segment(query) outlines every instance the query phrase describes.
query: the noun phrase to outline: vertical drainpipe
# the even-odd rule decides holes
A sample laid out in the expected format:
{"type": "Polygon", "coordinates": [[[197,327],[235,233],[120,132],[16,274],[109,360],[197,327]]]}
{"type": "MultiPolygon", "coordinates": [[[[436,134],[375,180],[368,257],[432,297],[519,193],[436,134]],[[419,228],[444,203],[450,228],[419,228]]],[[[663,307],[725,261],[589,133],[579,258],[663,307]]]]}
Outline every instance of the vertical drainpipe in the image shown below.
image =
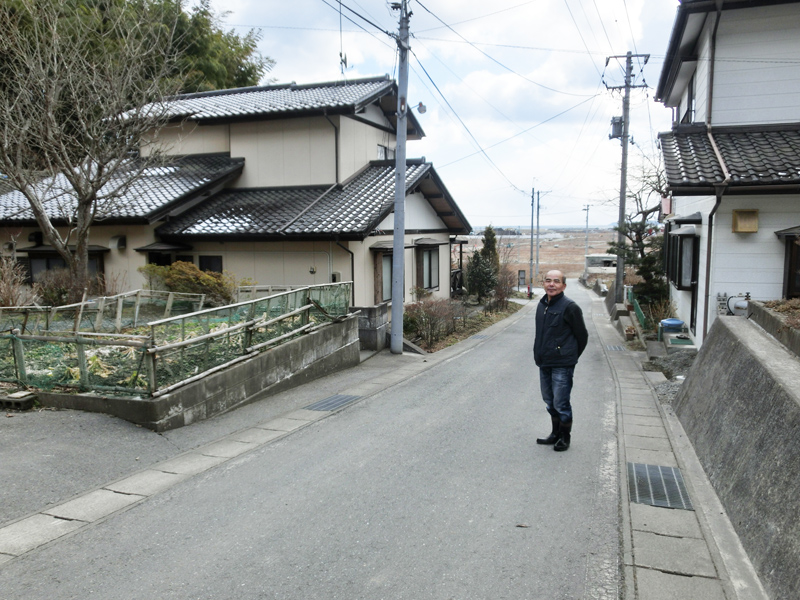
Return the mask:
{"type": "Polygon", "coordinates": [[[703,341],[707,337],[709,320],[711,268],[713,231],[714,217],[722,201],[722,197],[726,190],[731,178],[730,173],[713,136],[711,129],[712,125],[713,91],[717,32],[721,16],[724,0],[717,0],[716,18],[712,35],[710,54],[708,99],[707,106],[707,135],[724,174],[723,183],[715,185],[715,193],[716,199],[715,204],[708,216],[707,235],[706,269],[704,303],[703,326],[703,341]]]}
{"type": "Polygon", "coordinates": [[[325,119],[331,124],[334,129],[335,157],[335,183],[338,184],[340,183],[340,171],[339,164],[340,160],[339,151],[340,142],[339,138],[340,132],[339,128],[330,118],[327,113],[327,109],[324,109],[324,115],[325,119]]]}
{"type": "Polygon", "coordinates": [[[355,305],[355,289],[354,266],[354,253],[348,248],[340,243],[339,239],[337,237],[336,241],[336,245],[340,247],[344,250],[350,255],[351,271],[351,302],[354,307],[355,305]]]}

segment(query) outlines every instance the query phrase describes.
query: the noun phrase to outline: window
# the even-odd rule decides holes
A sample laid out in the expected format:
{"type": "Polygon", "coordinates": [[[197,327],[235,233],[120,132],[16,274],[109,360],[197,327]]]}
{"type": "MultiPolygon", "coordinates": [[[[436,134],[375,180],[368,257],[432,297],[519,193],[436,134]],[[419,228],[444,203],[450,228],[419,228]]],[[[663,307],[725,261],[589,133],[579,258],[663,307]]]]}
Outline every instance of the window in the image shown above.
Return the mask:
{"type": "Polygon", "coordinates": [[[199,269],[202,271],[211,271],[215,272],[222,273],[223,269],[222,262],[222,256],[199,256],[199,269]]]}
{"type": "Polygon", "coordinates": [[[675,228],[672,224],[667,232],[667,238],[665,257],[665,270],[669,280],[680,290],[691,290],[697,281],[699,262],[699,238],[696,234],[694,225],[686,225],[675,228]]]}
{"type": "Polygon", "coordinates": [[[417,250],[418,255],[417,267],[418,265],[417,282],[418,287],[430,290],[439,287],[439,250],[437,246],[430,248],[421,248],[417,250]]]}
{"type": "Polygon", "coordinates": [[[382,289],[380,301],[390,301],[392,294],[392,268],[393,254],[383,254],[381,261],[381,279],[382,283],[381,288],[382,289]]]}

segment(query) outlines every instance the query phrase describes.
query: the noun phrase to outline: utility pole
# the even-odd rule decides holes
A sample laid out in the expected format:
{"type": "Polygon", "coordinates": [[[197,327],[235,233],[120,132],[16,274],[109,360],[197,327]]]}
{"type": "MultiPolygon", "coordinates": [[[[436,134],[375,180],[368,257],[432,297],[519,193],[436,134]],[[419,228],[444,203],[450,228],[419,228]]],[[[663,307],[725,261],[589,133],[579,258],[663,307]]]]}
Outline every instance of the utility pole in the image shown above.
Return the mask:
{"type": "Polygon", "coordinates": [[[586,213],[586,218],[585,241],[585,256],[589,254],[588,250],[589,248],[588,244],[589,230],[589,205],[586,205],[583,209],[586,213]]]}
{"type": "MultiPolygon", "coordinates": [[[[638,86],[632,86],[632,60],[634,56],[644,58],[645,65],[649,58],[649,54],[639,54],[633,55],[629,50],[626,55],[625,82],[624,86],[607,87],[610,89],[624,89],[623,104],[622,129],[621,136],[613,134],[609,137],[621,137],[622,154],[619,213],[618,228],[618,250],[615,286],[615,303],[619,304],[624,302],[624,257],[623,252],[626,244],[624,232],[626,215],[625,208],[627,185],[627,168],[629,135],[630,91],[632,87],[645,87],[644,85],[638,86]]],[[[612,56],[607,58],[606,65],[613,58],[624,58],[620,56],[612,56]]]]}
{"type": "Polygon", "coordinates": [[[394,220],[393,242],[391,328],[390,350],[392,354],[403,354],[404,271],[405,229],[404,201],[405,201],[407,110],[409,31],[409,14],[407,8],[407,0],[391,4],[392,9],[400,11],[399,34],[396,39],[399,50],[397,121],[396,148],[394,220]]]}
{"type": "Polygon", "coordinates": [[[529,274],[528,299],[532,298],[533,294],[534,277],[533,270],[533,248],[534,218],[534,209],[535,195],[534,190],[532,187],[531,200],[531,219],[530,242],[530,251],[529,274]]]}
{"type": "Polygon", "coordinates": [[[537,191],[536,194],[537,199],[536,202],[536,261],[535,274],[537,283],[539,279],[539,262],[540,230],[540,192],[537,191]]]}

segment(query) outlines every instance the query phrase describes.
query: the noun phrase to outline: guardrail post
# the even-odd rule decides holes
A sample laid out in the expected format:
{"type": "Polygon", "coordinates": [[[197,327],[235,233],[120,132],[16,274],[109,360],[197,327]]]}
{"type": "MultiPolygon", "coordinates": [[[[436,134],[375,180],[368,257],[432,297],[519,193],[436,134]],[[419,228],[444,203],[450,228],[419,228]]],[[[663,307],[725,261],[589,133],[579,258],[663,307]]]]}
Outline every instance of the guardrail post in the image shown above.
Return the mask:
{"type": "Polygon", "coordinates": [[[28,384],[27,371],[26,373],[24,351],[22,340],[16,337],[20,332],[18,328],[12,331],[12,346],[17,369],[17,376],[20,382],[24,384],[28,384]]]}
{"type": "Polygon", "coordinates": [[[102,326],[106,297],[100,297],[97,302],[98,309],[98,313],[95,319],[95,331],[102,331],[102,326]]]}
{"type": "Polygon", "coordinates": [[[88,366],[86,358],[84,343],[84,339],[79,336],[76,336],[76,345],[79,373],[79,382],[82,389],[89,389],[89,377],[88,366]]]}
{"type": "Polygon", "coordinates": [[[171,314],[171,310],[173,305],[174,299],[174,292],[169,292],[165,310],[164,317],[164,318],[168,318],[171,314]]]}
{"type": "Polygon", "coordinates": [[[117,299],[117,306],[115,322],[115,329],[117,333],[121,332],[122,328],[122,315],[124,302],[124,298],[120,295],[117,299]]]}

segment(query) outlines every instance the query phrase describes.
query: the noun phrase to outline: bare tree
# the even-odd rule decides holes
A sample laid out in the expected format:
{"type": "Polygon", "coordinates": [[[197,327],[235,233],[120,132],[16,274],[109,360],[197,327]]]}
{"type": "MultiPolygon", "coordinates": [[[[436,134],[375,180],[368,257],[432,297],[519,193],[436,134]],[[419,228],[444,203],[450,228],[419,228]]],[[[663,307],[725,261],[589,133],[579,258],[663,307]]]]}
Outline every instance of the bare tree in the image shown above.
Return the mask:
{"type": "Polygon", "coordinates": [[[140,155],[140,147],[157,138],[153,134],[168,121],[168,106],[162,99],[180,90],[174,49],[175,27],[181,4],[154,0],[93,2],[73,2],[61,0],[9,0],[0,7],[0,172],[9,184],[26,198],[45,239],[66,262],[76,287],[82,289],[88,277],[88,241],[91,224],[109,214],[147,169],[163,159],[163,153],[155,146],[140,155]]]}
{"type": "Polygon", "coordinates": [[[622,232],[631,244],[624,249],[619,249],[616,241],[609,245],[610,251],[616,254],[624,253],[626,263],[637,264],[644,258],[648,248],[648,238],[659,233],[653,222],[660,214],[662,197],[666,195],[667,182],[663,166],[660,159],[660,155],[656,158],[649,156],[640,150],[640,160],[638,164],[638,169],[633,175],[629,174],[626,201],[627,212],[622,232]]]}

